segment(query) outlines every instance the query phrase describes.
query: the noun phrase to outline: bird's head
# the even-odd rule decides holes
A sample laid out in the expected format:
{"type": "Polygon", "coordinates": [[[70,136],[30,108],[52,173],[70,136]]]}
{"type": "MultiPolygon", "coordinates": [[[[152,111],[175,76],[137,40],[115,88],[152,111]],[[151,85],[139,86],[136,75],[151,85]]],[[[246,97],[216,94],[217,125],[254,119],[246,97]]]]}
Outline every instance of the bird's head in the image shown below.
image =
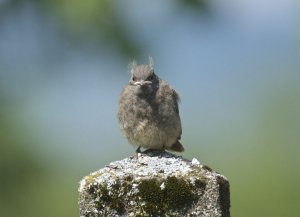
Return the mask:
{"type": "Polygon", "coordinates": [[[135,89],[137,94],[140,95],[147,95],[153,93],[157,87],[159,80],[158,76],[154,73],[153,62],[150,58],[150,62],[149,65],[137,65],[136,62],[131,63],[130,67],[131,69],[131,77],[129,81],[129,85],[132,85],[135,89]]]}

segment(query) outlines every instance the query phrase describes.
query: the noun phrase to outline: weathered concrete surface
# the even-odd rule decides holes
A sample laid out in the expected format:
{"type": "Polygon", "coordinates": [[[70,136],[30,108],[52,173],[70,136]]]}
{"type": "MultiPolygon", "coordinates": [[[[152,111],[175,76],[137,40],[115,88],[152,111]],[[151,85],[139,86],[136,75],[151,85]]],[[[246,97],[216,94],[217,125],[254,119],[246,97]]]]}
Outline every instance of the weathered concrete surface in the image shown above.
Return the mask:
{"type": "Polygon", "coordinates": [[[223,217],[230,217],[230,206],[229,183],[225,177],[211,170],[209,167],[201,165],[196,159],[189,161],[167,152],[153,151],[146,152],[123,160],[114,162],[103,168],[83,178],[80,183],[79,192],[80,217],[113,216],[176,216],[223,217]]]}

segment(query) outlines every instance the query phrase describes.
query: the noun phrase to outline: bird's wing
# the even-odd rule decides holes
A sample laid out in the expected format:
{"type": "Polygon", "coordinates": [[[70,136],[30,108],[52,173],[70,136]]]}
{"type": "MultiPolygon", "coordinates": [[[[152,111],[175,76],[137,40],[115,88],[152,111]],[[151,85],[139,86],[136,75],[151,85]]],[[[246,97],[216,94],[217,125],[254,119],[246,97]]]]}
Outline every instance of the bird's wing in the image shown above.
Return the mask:
{"type": "Polygon", "coordinates": [[[180,97],[178,93],[173,89],[172,90],[172,96],[175,102],[175,109],[177,113],[178,115],[179,113],[178,103],[180,103],[180,97]]]}

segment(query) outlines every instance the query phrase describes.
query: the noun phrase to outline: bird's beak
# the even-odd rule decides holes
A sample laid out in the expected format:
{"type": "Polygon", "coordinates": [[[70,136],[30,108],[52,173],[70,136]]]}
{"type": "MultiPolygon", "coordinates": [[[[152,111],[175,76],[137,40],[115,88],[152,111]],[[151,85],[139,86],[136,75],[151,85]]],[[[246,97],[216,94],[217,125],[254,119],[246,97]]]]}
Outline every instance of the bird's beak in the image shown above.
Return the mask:
{"type": "Polygon", "coordinates": [[[133,84],[136,85],[141,86],[153,84],[152,83],[151,81],[147,81],[141,80],[142,81],[137,81],[133,84]]]}

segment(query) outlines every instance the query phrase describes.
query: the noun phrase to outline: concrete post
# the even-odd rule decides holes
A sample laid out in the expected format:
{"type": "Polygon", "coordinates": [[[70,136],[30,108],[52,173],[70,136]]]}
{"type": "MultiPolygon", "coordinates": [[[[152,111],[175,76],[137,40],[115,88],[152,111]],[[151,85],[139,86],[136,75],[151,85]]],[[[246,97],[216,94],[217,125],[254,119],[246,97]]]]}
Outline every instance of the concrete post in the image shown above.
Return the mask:
{"type": "Polygon", "coordinates": [[[91,217],[106,216],[110,217],[125,216],[141,217],[148,216],[169,216],[230,217],[230,204],[229,183],[225,177],[213,171],[208,167],[200,164],[198,160],[194,159],[190,161],[167,152],[155,151],[149,151],[141,154],[111,163],[107,166],[83,178],[80,183],[79,192],[80,217],[91,217]]]}

